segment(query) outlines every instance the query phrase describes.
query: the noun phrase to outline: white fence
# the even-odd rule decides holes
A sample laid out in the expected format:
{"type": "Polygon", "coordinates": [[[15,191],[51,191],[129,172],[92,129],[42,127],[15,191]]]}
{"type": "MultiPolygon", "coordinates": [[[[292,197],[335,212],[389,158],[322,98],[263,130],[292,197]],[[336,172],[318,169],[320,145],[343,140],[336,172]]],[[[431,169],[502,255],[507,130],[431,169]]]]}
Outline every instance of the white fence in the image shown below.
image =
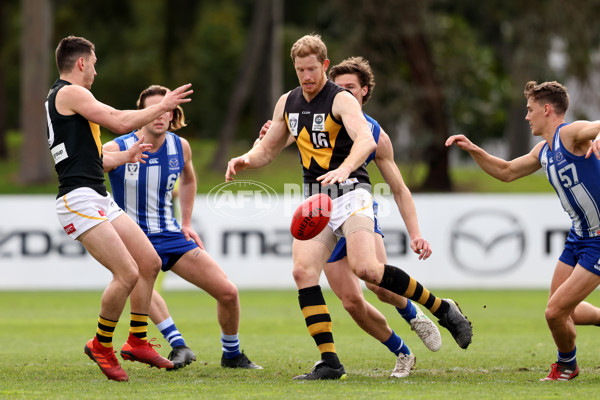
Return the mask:
{"type": "MultiPolygon", "coordinates": [[[[570,225],[568,216],[563,212],[556,196],[550,194],[532,195],[424,195],[414,194],[421,233],[432,245],[433,255],[426,261],[419,261],[409,248],[409,239],[398,211],[390,197],[379,195],[381,223],[384,232],[389,264],[399,266],[430,288],[547,288],[570,225]]],[[[295,288],[292,276],[290,221],[291,214],[300,201],[298,196],[269,195],[256,198],[251,190],[248,196],[239,193],[233,197],[199,195],[196,199],[193,222],[207,249],[239,288],[295,288]]],[[[96,289],[105,287],[110,277],[109,273],[87,254],[80,244],[66,236],[59,225],[54,210],[55,199],[52,195],[28,196],[0,196],[0,290],[19,289],[96,289]]],[[[188,284],[170,272],[163,283],[165,288],[191,288],[188,284]]]]}

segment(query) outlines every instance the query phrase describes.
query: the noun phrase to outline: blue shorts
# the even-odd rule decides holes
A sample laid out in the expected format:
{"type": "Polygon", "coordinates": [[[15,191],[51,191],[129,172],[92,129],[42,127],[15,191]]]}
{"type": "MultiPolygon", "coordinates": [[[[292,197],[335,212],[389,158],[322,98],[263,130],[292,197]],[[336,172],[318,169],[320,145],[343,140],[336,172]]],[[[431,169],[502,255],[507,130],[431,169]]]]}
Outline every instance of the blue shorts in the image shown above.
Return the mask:
{"type": "MultiPolygon", "coordinates": [[[[338,261],[342,259],[347,256],[346,240],[345,237],[341,237],[338,241],[327,262],[330,263],[338,261]]],[[[378,205],[376,201],[374,201],[373,209],[374,211],[374,232],[384,237],[383,233],[378,223],[377,210],[378,212],[378,205]]]]}
{"type": "Polygon", "coordinates": [[[572,267],[578,264],[587,270],[597,275],[600,275],[600,237],[588,238],[581,238],[574,234],[573,231],[570,231],[566,241],[564,250],[559,258],[560,261],[572,267]]]}
{"type": "Polygon", "coordinates": [[[149,235],[148,237],[162,261],[162,271],[169,271],[177,261],[186,253],[191,250],[198,248],[198,245],[192,240],[187,241],[183,233],[179,231],[180,232],[165,232],[149,235]]]}

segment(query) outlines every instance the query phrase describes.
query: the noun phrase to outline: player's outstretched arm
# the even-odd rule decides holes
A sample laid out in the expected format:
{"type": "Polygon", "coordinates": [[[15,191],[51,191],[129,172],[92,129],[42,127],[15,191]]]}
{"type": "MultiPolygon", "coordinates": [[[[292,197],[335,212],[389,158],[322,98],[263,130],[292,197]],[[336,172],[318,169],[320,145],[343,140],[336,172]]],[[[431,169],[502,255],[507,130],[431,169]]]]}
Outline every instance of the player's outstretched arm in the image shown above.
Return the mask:
{"type": "Polygon", "coordinates": [[[117,143],[113,141],[104,144],[102,152],[103,156],[103,162],[104,172],[108,172],[126,163],[134,163],[138,162],[145,163],[145,159],[149,156],[143,153],[152,148],[152,144],[143,143],[145,139],[143,135],[136,143],[127,150],[121,151],[117,143]]]}
{"type": "Polygon", "coordinates": [[[227,182],[234,180],[234,176],[244,169],[255,169],[260,168],[272,162],[285,146],[289,136],[289,131],[286,123],[283,117],[285,103],[288,95],[286,92],[279,100],[276,105],[271,123],[262,139],[254,144],[253,148],[245,154],[231,159],[228,163],[225,178],[227,182]]]}
{"type": "Polygon", "coordinates": [[[149,123],[164,113],[172,110],[181,104],[192,100],[187,97],[194,92],[189,89],[192,84],[186,84],[166,94],[163,98],[160,103],[147,107],[141,110],[118,110],[96,100],[90,91],[79,85],[70,85],[66,86],[58,92],[56,101],[57,105],[57,110],[64,115],[80,114],[89,121],[96,123],[116,133],[123,134],[139,128],[149,123]]]}
{"type": "Polygon", "coordinates": [[[428,241],[422,238],[419,230],[417,214],[411,192],[405,183],[394,159],[393,148],[388,135],[381,128],[376,154],[374,160],[387,184],[389,185],[394,197],[395,202],[399,210],[409,234],[411,249],[423,260],[427,259],[432,253],[431,247],[428,241]]]}
{"type": "MultiPolygon", "coordinates": [[[[263,125],[260,130],[258,139],[256,139],[253,145],[253,147],[257,145],[263,138],[266,134],[272,123],[272,120],[267,120],[263,125]]],[[[288,147],[290,145],[295,142],[295,140],[291,133],[288,133],[288,138],[284,147],[288,147]]]]}
{"type": "Polygon", "coordinates": [[[540,142],[527,154],[510,161],[507,161],[491,155],[473,143],[465,135],[453,135],[447,139],[446,144],[447,147],[454,145],[469,153],[476,163],[487,173],[495,178],[504,182],[510,182],[530,174],[538,170],[541,166],[538,157],[541,150],[545,142],[540,142]]]}

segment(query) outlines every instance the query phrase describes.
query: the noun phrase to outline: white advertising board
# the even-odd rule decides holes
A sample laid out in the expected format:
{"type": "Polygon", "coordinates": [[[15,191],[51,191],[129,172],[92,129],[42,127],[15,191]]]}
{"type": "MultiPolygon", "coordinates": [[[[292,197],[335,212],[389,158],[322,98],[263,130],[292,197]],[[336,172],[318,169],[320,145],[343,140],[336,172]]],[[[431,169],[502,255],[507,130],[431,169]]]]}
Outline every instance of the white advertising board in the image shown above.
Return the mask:
{"type": "MultiPolygon", "coordinates": [[[[395,204],[390,196],[375,196],[380,205],[380,223],[385,235],[388,263],[402,268],[429,288],[547,288],[570,225],[568,216],[564,213],[556,196],[549,194],[517,195],[446,194],[442,195],[414,194],[421,233],[432,245],[433,254],[427,261],[420,261],[410,249],[408,236],[395,204]]],[[[239,288],[295,288],[292,276],[290,218],[300,199],[299,195],[284,196],[257,190],[250,185],[246,193],[222,195],[228,191],[220,188],[220,195],[197,195],[192,224],[203,239],[206,248],[239,288]]],[[[0,229],[0,290],[23,289],[103,289],[110,279],[110,274],[84,251],[81,245],[67,236],[59,225],[54,210],[55,198],[50,195],[28,196],[0,195],[1,224],[0,229]]],[[[168,273],[163,284],[166,289],[193,288],[172,273],[168,273]]]]}

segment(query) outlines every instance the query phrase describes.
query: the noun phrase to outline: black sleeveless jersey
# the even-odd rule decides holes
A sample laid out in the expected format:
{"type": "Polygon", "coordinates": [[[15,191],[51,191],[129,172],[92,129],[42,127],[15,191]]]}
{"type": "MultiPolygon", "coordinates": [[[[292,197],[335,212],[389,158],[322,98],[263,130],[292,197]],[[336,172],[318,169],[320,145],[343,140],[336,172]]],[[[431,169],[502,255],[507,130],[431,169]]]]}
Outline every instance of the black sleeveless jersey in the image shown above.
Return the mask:
{"type": "Polygon", "coordinates": [[[301,87],[297,87],[289,93],[284,110],[284,118],[290,131],[296,140],[299,151],[300,160],[303,167],[305,190],[305,196],[320,192],[327,192],[334,193],[336,188],[339,195],[353,189],[358,185],[367,186],[370,192],[370,180],[364,164],[351,173],[347,181],[329,188],[322,188],[316,178],[339,167],[349,154],[354,141],[349,136],[342,122],[336,119],[332,112],[333,101],[336,95],[345,89],[328,80],[322,90],[309,102],[305,100],[301,87]]]}
{"type": "Polygon", "coordinates": [[[72,83],[59,79],[51,87],[45,105],[48,122],[47,133],[49,146],[54,162],[59,181],[59,188],[57,198],[79,187],[87,187],[91,188],[104,197],[107,193],[104,183],[104,174],[102,156],[102,145],[100,139],[100,129],[98,125],[87,120],[79,114],[69,115],[60,115],[56,109],[55,102],[58,91],[63,87],[72,83]]]}

